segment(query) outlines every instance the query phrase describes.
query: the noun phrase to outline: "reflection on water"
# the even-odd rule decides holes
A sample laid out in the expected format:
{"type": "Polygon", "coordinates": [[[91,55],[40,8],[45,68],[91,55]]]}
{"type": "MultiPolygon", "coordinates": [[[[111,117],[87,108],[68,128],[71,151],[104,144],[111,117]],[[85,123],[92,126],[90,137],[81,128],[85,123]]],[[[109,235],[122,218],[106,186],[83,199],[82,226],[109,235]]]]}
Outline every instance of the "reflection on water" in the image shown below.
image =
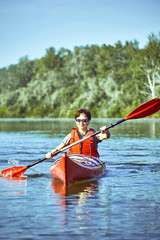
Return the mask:
{"type": "Polygon", "coordinates": [[[97,180],[84,181],[80,181],[75,183],[68,186],[65,186],[61,183],[53,180],[52,183],[53,189],[55,193],[59,195],[61,200],[62,200],[62,204],[60,205],[67,205],[68,203],[67,199],[68,200],[69,199],[68,196],[76,195],[77,198],[78,196],[78,205],[82,203],[85,199],[86,197],[90,195],[96,190],[98,182],[97,180]]]}
{"type": "Polygon", "coordinates": [[[70,185],[66,187],[61,183],[53,180],[52,183],[51,183],[55,194],[57,194],[59,198],[58,205],[60,205],[63,218],[62,219],[61,226],[65,226],[68,225],[68,219],[72,218],[72,214],[71,212],[73,208],[76,214],[76,217],[78,220],[83,222],[82,215],[85,215],[91,213],[86,207],[87,203],[88,202],[90,198],[94,199],[94,194],[98,189],[98,181],[96,180],[84,181],[80,181],[70,185]]]}
{"type": "Polygon", "coordinates": [[[14,194],[12,195],[22,194],[26,194],[27,184],[27,178],[25,177],[16,177],[12,178],[1,178],[2,182],[1,180],[1,188],[3,184],[4,189],[5,188],[9,188],[9,190],[7,194],[11,195],[14,194]]]}
{"type": "MultiPolygon", "coordinates": [[[[45,240],[60,239],[106,239],[110,240],[129,239],[138,239],[142,240],[159,239],[160,233],[160,190],[159,185],[160,179],[160,166],[159,162],[160,156],[160,119],[144,119],[140,120],[129,120],[121,124],[110,130],[111,134],[111,138],[102,142],[99,146],[99,150],[101,158],[106,164],[106,174],[103,178],[91,181],[85,181],[76,183],[64,188],[62,184],[51,179],[50,169],[53,159],[46,161],[28,169],[25,173],[24,177],[19,179],[8,179],[0,178],[0,221],[1,233],[0,238],[12,240],[23,239],[45,240]]],[[[0,122],[0,170],[15,166],[26,166],[32,162],[45,157],[46,152],[50,151],[59,144],[65,136],[75,125],[74,119],[34,119],[8,120],[1,119],[0,122]]],[[[92,119],[90,126],[97,130],[102,126],[116,122],[119,119],[92,119]]]]}
{"type": "Polygon", "coordinates": [[[156,125],[155,121],[152,121],[152,131],[151,129],[152,133],[152,138],[155,138],[156,136],[156,125]]]}

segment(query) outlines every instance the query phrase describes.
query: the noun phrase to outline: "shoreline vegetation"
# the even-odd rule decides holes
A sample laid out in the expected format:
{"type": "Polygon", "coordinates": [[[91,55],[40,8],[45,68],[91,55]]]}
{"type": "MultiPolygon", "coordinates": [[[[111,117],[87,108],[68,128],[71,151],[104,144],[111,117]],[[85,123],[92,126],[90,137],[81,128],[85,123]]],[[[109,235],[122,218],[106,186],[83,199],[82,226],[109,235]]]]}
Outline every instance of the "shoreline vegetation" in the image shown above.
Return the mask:
{"type": "MultiPolygon", "coordinates": [[[[75,111],[79,108],[88,108],[91,112],[93,118],[122,118],[129,114],[133,109],[152,98],[160,96],[160,33],[156,35],[152,33],[148,37],[148,41],[143,49],[139,49],[139,44],[137,40],[131,41],[127,41],[124,45],[119,41],[113,46],[104,44],[100,46],[97,45],[75,46],[73,52],[68,49],[62,48],[56,51],[54,47],[48,48],[44,57],[40,59],[29,60],[27,56],[21,58],[18,64],[8,66],[10,67],[0,69],[0,118],[73,118],[75,111]]],[[[160,118],[160,111],[150,117],[154,118],[160,118]]]]}

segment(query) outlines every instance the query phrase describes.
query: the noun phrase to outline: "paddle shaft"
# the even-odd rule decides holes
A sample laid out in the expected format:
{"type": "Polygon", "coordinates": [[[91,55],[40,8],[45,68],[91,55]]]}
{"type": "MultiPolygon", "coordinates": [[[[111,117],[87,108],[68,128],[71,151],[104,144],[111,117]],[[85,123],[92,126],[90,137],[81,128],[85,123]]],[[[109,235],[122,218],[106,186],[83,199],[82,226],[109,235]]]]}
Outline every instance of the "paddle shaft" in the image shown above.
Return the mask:
{"type": "MultiPolygon", "coordinates": [[[[52,156],[56,155],[76,145],[96,135],[101,133],[102,131],[100,130],[98,131],[97,131],[94,133],[84,138],[79,140],[80,141],[76,141],[76,142],[69,145],[65,147],[60,150],[59,150],[52,154],[52,156]]],[[[106,131],[107,130],[114,127],[119,124],[125,121],[126,121],[124,117],[123,119],[120,120],[115,123],[112,124],[106,127],[106,131]]],[[[48,158],[42,158],[44,159],[39,159],[39,160],[27,166],[27,168],[29,168],[33,166],[46,160],[48,158]]]]}

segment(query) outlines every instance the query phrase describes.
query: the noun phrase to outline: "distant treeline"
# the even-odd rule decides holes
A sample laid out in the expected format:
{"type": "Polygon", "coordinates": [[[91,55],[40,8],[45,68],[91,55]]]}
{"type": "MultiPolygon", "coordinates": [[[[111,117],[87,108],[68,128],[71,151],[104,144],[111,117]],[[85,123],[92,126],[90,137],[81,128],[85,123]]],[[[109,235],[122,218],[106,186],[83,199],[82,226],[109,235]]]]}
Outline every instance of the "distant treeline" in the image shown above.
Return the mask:
{"type": "MultiPolygon", "coordinates": [[[[158,35],[152,34],[148,36],[148,40],[144,48],[140,49],[137,41],[128,41],[123,45],[119,40],[114,46],[108,45],[75,46],[73,52],[67,49],[62,48],[57,52],[54,47],[48,48],[44,57],[32,61],[25,57],[21,58],[18,64],[8,66],[10,67],[0,69],[0,118],[7,118],[46,117],[73,117],[76,109],[81,108],[86,108],[90,110],[93,117],[109,118],[110,117],[125,117],[136,107],[152,98],[160,96],[160,32],[158,35]]],[[[160,113],[156,113],[153,117],[160,117],[160,113]]]]}

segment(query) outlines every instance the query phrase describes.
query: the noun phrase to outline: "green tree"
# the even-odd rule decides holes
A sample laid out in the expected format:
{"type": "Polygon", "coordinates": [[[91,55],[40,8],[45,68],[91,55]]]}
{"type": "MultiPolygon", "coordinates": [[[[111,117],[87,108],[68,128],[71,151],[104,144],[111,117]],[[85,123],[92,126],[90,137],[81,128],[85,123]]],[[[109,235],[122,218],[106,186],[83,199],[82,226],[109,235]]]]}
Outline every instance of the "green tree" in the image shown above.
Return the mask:
{"type": "Polygon", "coordinates": [[[51,47],[48,49],[46,49],[46,54],[43,58],[43,62],[47,69],[52,70],[56,68],[59,62],[58,56],[57,56],[55,48],[51,47]]]}
{"type": "Polygon", "coordinates": [[[120,117],[125,115],[134,108],[152,97],[159,96],[160,92],[160,36],[151,34],[146,45],[143,49],[139,49],[137,41],[126,41],[124,45],[119,41],[113,46],[109,45],[96,46],[98,45],[75,46],[73,52],[65,48],[61,48],[57,51],[52,47],[48,48],[44,57],[30,62],[27,56],[20,59],[18,64],[11,65],[7,68],[0,69],[0,82],[1,86],[0,93],[0,117],[72,117],[76,109],[82,107],[90,109],[93,117],[120,117]]]}

